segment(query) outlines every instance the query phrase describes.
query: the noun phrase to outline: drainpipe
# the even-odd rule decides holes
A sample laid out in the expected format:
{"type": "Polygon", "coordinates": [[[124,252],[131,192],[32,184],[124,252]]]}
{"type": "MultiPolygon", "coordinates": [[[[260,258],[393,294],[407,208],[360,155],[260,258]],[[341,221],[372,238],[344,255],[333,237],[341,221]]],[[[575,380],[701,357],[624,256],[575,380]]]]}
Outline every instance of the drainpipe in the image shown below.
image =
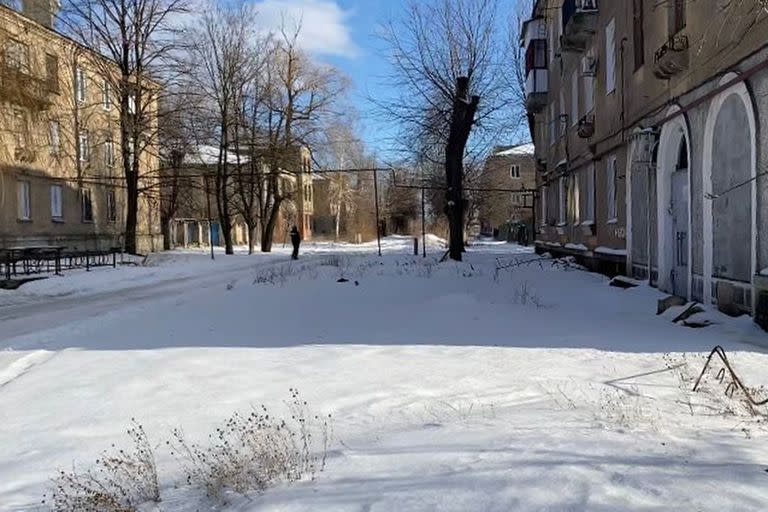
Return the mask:
{"type": "Polygon", "coordinates": [[[647,186],[648,190],[647,203],[647,244],[648,266],[648,280],[649,286],[653,286],[652,267],[653,267],[652,242],[651,238],[652,214],[651,194],[652,184],[651,173],[657,169],[658,157],[654,162],[653,155],[660,142],[658,138],[651,148],[650,153],[650,162],[647,168],[647,186]]]}
{"type": "Polygon", "coordinates": [[[620,123],[621,127],[621,139],[622,143],[626,141],[625,131],[626,133],[625,114],[625,81],[626,77],[625,68],[625,46],[628,41],[628,37],[624,37],[621,41],[620,47],[621,85],[620,97],[621,101],[620,123]]]}

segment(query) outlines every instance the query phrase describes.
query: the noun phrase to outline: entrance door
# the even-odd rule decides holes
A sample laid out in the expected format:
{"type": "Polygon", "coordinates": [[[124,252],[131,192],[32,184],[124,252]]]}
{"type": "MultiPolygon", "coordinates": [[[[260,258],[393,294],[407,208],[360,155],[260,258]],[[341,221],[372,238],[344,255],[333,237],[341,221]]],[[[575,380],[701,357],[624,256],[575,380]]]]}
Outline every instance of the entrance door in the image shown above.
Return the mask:
{"type": "Polygon", "coordinates": [[[682,297],[688,297],[689,237],[688,229],[689,223],[688,215],[689,207],[689,196],[688,173],[687,169],[679,169],[672,174],[672,219],[674,262],[672,273],[673,294],[682,297]]]}

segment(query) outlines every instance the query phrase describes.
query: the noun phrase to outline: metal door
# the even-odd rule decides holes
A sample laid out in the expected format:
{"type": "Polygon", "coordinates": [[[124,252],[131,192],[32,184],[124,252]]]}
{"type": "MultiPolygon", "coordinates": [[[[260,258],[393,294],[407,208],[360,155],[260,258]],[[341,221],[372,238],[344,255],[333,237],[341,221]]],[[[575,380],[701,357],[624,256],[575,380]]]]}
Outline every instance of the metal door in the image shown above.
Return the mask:
{"type": "Polygon", "coordinates": [[[678,170],[672,174],[672,226],[674,246],[673,251],[674,263],[672,272],[673,292],[676,296],[688,297],[689,253],[689,235],[688,231],[689,223],[688,215],[689,209],[689,193],[688,174],[687,170],[678,170]]]}

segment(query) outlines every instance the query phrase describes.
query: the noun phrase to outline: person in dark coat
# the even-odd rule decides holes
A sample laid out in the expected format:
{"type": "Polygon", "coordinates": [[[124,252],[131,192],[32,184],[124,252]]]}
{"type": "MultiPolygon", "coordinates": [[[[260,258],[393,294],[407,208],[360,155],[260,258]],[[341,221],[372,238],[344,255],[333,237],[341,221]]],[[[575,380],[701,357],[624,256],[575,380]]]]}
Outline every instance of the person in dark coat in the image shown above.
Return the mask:
{"type": "Polygon", "coordinates": [[[301,236],[296,226],[293,226],[290,232],[290,236],[293,247],[292,260],[298,260],[299,249],[301,241],[301,236]]]}

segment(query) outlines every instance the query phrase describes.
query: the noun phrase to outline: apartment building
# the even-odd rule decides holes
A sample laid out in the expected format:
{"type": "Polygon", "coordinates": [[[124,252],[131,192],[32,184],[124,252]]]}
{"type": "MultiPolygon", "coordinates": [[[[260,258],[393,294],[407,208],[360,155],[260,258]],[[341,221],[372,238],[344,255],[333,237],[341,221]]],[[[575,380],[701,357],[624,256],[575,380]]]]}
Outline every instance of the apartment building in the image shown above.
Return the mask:
{"type": "Polygon", "coordinates": [[[533,194],[536,184],[536,174],[534,162],[534,147],[531,143],[508,147],[495,147],[485,162],[479,180],[479,188],[484,189],[478,196],[477,214],[480,225],[480,233],[485,236],[491,236],[503,240],[515,239],[512,227],[524,222],[528,227],[528,232],[532,234],[534,222],[533,194]]]}
{"type": "MultiPolygon", "coordinates": [[[[102,250],[123,246],[126,196],[120,163],[119,108],[106,77],[102,76],[105,59],[53,30],[57,2],[49,0],[24,0],[21,13],[0,4],[0,248],[42,246],[61,246],[73,251],[102,250]]],[[[158,201],[151,199],[157,192],[146,179],[141,185],[147,192],[139,202],[138,241],[139,252],[162,249],[158,201]]],[[[140,156],[142,169],[149,171],[157,168],[156,152],[147,147],[140,156]]]]}
{"type": "MultiPolygon", "coordinates": [[[[180,168],[176,169],[166,166],[162,171],[162,210],[169,214],[167,230],[169,248],[184,247],[225,246],[217,204],[215,183],[219,152],[218,147],[200,146],[184,156],[180,168]]],[[[311,239],[313,233],[314,197],[313,176],[311,166],[311,152],[305,147],[298,147],[288,152],[284,160],[284,165],[279,170],[278,186],[281,194],[287,198],[281,204],[275,226],[274,239],[276,243],[283,243],[294,225],[299,229],[303,239],[311,239]]],[[[247,191],[252,184],[258,184],[258,179],[250,181],[248,174],[251,168],[248,157],[230,153],[226,156],[230,166],[229,192],[233,245],[244,245],[248,243],[248,229],[244,219],[238,212],[248,210],[237,207],[246,204],[258,204],[259,196],[254,197],[245,191],[246,203],[240,190],[247,191]]],[[[266,163],[261,162],[261,171],[265,176],[270,173],[266,163]]],[[[259,232],[257,232],[255,246],[259,245],[259,232]]],[[[266,198],[268,194],[264,193],[259,197],[266,198]]]]}
{"type": "Polygon", "coordinates": [[[768,262],[768,184],[762,174],[768,167],[768,132],[758,129],[768,118],[768,14],[762,1],[676,0],[653,1],[538,0],[521,38],[526,54],[526,99],[536,150],[540,219],[537,235],[537,250],[573,255],[594,268],[644,279],[666,292],[733,311],[760,313],[768,262]]]}

